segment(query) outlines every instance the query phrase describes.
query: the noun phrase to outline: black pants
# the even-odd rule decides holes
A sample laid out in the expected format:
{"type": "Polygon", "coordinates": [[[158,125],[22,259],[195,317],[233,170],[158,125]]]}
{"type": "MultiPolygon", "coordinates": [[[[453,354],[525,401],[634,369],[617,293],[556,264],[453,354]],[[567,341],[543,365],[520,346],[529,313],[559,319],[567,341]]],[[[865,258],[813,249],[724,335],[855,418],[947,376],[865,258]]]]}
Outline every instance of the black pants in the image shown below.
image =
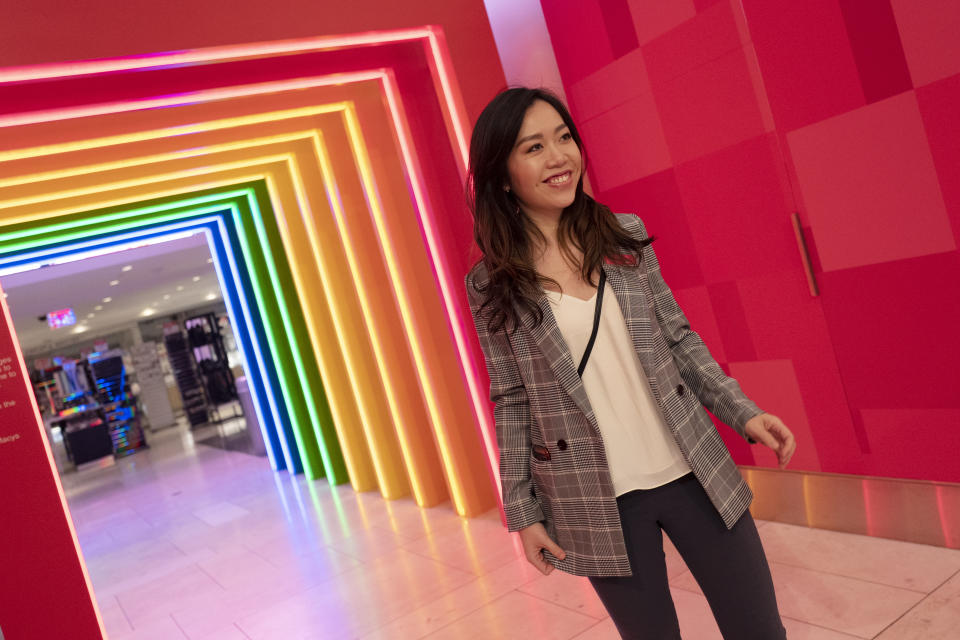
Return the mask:
{"type": "Polygon", "coordinates": [[[729,531],[694,475],[688,475],[655,489],[630,491],[617,500],[633,576],[589,578],[623,639],[675,640],[681,638],[677,616],[668,586],[662,531],[666,531],[706,596],[723,637],[728,640],[781,640],[787,637],[778,610],[771,575],[754,522],[749,512],[745,513],[729,531]]]}

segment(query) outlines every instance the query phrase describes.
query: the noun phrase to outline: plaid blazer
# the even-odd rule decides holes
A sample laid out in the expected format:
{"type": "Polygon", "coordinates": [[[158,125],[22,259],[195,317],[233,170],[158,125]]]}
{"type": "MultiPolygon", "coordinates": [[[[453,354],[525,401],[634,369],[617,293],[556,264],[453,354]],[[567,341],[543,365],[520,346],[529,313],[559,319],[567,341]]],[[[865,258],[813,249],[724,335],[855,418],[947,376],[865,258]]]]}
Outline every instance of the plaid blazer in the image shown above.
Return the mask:
{"type": "MultiPolygon", "coordinates": [[[[488,332],[488,314],[479,312],[488,275],[481,261],[466,275],[466,290],[489,376],[499,451],[499,466],[507,528],[513,532],[540,521],[567,555],[562,562],[544,550],[546,559],[559,569],[580,576],[631,576],[616,500],[601,435],[574,360],[557,325],[545,294],[537,300],[544,320],[536,327],[529,312],[521,312],[521,323],[514,332],[488,332]],[[550,459],[533,455],[533,447],[548,449],[550,459]]],[[[645,247],[640,266],[604,265],[608,284],[615,293],[635,349],[663,415],[683,455],[728,528],[732,527],[750,504],[753,496],[704,407],[745,437],[744,424],[761,411],[720,368],[697,333],[693,331],[663,279],[652,246],[645,247]]],[[[641,219],[631,214],[616,214],[620,224],[639,240],[648,237],[641,219]]]]}

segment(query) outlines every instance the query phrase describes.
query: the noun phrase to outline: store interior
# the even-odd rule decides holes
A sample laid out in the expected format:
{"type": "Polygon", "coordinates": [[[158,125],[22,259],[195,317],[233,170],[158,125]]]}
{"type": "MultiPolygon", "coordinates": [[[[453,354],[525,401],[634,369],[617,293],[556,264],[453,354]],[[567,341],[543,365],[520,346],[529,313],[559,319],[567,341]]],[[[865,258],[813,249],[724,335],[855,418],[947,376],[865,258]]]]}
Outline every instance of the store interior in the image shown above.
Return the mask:
{"type": "Polygon", "coordinates": [[[156,438],[183,438],[191,445],[204,445],[265,457],[266,452],[246,383],[245,371],[205,232],[187,231],[100,249],[5,266],[0,271],[0,277],[59,474],[92,474],[149,448],[156,438]]]}

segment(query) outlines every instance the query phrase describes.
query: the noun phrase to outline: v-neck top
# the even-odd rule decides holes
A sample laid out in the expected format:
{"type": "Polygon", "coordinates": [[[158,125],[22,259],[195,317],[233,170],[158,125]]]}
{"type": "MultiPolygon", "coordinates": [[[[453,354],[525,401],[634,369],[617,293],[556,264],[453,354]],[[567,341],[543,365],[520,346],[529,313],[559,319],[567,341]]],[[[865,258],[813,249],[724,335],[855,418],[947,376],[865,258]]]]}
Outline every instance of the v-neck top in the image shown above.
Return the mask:
{"type": "MultiPolygon", "coordinates": [[[[623,315],[614,293],[608,285],[605,290],[597,336],[589,359],[582,375],[583,384],[602,436],[615,492],[618,496],[635,489],[648,489],[663,485],[684,475],[691,471],[672,435],[653,394],[641,362],[635,351],[623,315]]],[[[575,364],[579,363],[591,334],[595,312],[596,292],[588,301],[545,289],[552,311],[575,364]]]]}

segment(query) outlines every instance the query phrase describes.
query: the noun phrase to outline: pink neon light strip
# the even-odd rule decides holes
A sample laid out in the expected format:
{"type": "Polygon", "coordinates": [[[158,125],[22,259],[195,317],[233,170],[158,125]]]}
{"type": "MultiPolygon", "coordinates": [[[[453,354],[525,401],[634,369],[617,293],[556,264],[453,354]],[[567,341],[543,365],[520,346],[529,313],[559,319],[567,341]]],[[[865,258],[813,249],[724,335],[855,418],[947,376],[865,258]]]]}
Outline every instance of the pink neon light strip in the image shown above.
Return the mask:
{"type": "MultiPolygon", "coordinates": [[[[308,87],[311,80],[325,79],[322,84],[344,83],[378,78],[383,83],[390,107],[391,115],[401,146],[431,257],[462,363],[467,363],[466,376],[475,414],[479,422],[491,470],[496,468],[496,448],[491,435],[494,430],[489,418],[488,404],[478,382],[479,365],[465,340],[465,322],[460,313],[449,267],[443,259],[432,213],[426,205],[422,176],[412,153],[409,133],[405,128],[398,103],[398,90],[383,71],[317,77],[195,92],[174,96],[34,112],[0,118],[0,127],[66,119],[211,100],[219,100],[308,87]]],[[[221,61],[350,46],[359,46],[425,38],[437,68],[447,114],[454,128],[461,173],[465,173],[468,154],[463,115],[455,102],[447,61],[448,54],[432,28],[375,32],[345,36],[314,38],[248,45],[217,47],[145,57],[136,57],[13,68],[0,71],[0,83],[94,74],[133,69],[147,70],[202,62],[221,61]]],[[[501,493],[498,473],[491,473],[497,484],[497,496],[501,493]]]]}
{"type": "Polygon", "coordinates": [[[25,113],[0,116],[0,127],[20,126],[53,121],[110,114],[138,110],[228,99],[315,87],[372,80],[376,80],[382,77],[382,72],[376,71],[348,73],[280,81],[275,81],[235,87],[189,92],[161,97],[104,103],[59,109],[33,111],[25,113]]]}

